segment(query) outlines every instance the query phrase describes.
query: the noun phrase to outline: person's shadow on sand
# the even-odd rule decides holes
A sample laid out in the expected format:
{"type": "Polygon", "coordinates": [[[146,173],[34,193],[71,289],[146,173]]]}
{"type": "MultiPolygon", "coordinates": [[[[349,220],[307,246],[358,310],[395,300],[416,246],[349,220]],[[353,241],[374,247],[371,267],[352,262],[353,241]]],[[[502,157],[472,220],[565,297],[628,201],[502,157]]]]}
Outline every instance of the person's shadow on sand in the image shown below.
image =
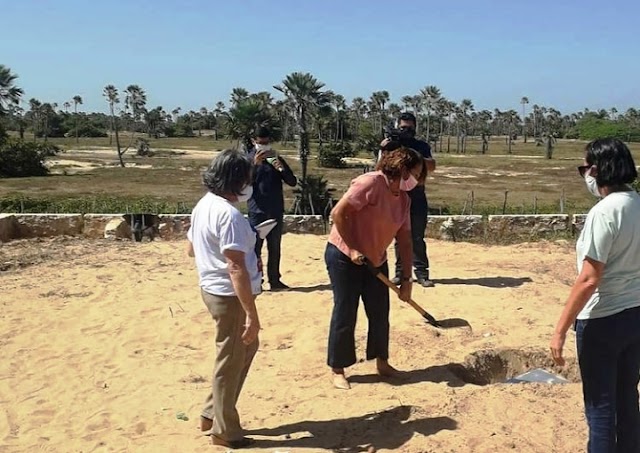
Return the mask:
{"type": "Polygon", "coordinates": [[[437,285],[473,285],[494,288],[510,288],[519,287],[527,283],[531,283],[533,280],[529,277],[480,277],[476,278],[467,278],[463,279],[459,278],[431,279],[437,285]]]}
{"type": "Polygon", "coordinates": [[[446,365],[435,365],[422,369],[418,369],[407,371],[402,371],[398,377],[392,378],[383,378],[376,373],[366,374],[356,374],[348,377],[349,383],[362,384],[371,384],[383,382],[392,386],[404,386],[423,382],[442,383],[446,383],[448,387],[463,387],[466,383],[456,372],[456,367],[460,367],[460,365],[451,363],[446,365]]]}
{"type": "Polygon", "coordinates": [[[249,430],[246,435],[253,436],[286,436],[286,439],[256,439],[256,443],[251,446],[255,448],[293,448],[326,449],[348,453],[365,452],[371,445],[376,449],[398,449],[410,440],[416,432],[424,436],[432,435],[442,430],[457,430],[457,422],[449,417],[442,417],[420,418],[409,421],[412,411],[412,406],[399,406],[385,411],[351,418],[321,421],[304,421],[274,428],[249,430]],[[297,433],[304,433],[301,437],[293,435],[297,433]]]}

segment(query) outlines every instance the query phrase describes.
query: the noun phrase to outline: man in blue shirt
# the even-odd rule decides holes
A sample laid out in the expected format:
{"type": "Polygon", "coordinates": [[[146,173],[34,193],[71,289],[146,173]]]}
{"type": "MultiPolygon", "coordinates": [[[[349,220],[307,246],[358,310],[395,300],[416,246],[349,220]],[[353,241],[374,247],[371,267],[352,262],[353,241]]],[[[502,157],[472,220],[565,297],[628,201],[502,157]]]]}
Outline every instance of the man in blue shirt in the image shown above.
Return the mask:
{"type": "MultiPolygon", "coordinates": [[[[416,118],[411,112],[403,112],[399,118],[398,127],[402,132],[401,144],[417,151],[423,156],[425,161],[426,171],[416,187],[408,193],[411,200],[411,207],[410,211],[413,248],[413,265],[417,283],[425,287],[433,287],[434,283],[430,280],[429,267],[425,237],[428,213],[428,203],[425,190],[425,179],[427,174],[433,172],[436,167],[436,162],[432,155],[430,145],[426,142],[415,138],[416,128],[416,118]]],[[[396,261],[394,284],[398,285],[404,280],[412,276],[402,276],[402,263],[398,257],[396,261]]],[[[386,138],[381,144],[382,151],[391,142],[386,138]]],[[[396,243],[396,257],[399,256],[396,243]]]]}
{"type": "MultiPolygon", "coordinates": [[[[249,214],[249,221],[253,228],[267,220],[274,219],[277,223],[266,237],[268,254],[267,275],[272,292],[290,288],[280,280],[281,240],[283,232],[284,199],[283,192],[283,181],[288,185],[294,187],[297,183],[297,179],[284,159],[271,148],[270,141],[271,135],[269,129],[260,126],[253,140],[254,147],[248,151],[248,155],[254,161],[253,193],[248,202],[249,214]]],[[[260,260],[264,240],[258,237],[255,250],[260,260]]]]}

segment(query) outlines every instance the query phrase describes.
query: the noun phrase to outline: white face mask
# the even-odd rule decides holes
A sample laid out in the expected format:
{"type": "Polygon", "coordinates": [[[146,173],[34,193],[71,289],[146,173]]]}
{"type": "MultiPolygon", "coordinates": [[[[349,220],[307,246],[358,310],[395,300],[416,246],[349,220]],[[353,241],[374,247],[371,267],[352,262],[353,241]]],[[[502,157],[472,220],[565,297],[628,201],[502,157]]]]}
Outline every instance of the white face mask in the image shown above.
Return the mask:
{"type": "Polygon", "coordinates": [[[245,202],[249,200],[252,197],[253,193],[253,186],[251,185],[247,185],[241,192],[237,197],[238,202],[245,202]]]}
{"type": "Polygon", "coordinates": [[[399,188],[403,191],[408,192],[412,190],[418,185],[418,181],[417,180],[413,175],[414,174],[410,174],[408,179],[401,179],[399,188]]]}
{"type": "Polygon", "coordinates": [[[587,188],[590,193],[596,197],[601,198],[603,197],[600,193],[597,183],[596,178],[590,175],[590,171],[588,171],[585,175],[585,181],[587,188]]]}
{"type": "Polygon", "coordinates": [[[255,146],[257,152],[263,151],[267,151],[271,150],[271,145],[269,144],[260,144],[256,143],[255,146]]]}

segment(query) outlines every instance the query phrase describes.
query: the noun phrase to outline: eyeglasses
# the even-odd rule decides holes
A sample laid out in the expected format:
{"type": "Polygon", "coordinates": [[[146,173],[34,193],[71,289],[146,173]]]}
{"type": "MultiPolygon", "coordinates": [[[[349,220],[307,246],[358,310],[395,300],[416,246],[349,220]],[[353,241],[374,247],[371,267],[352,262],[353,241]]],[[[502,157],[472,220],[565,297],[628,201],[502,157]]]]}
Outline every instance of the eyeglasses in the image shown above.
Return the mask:
{"type": "Polygon", "coordinates": [[[580,175],[583,179],[586,173],[593,165],[584,165],[582,166],[578,166],[577,168],[580,175]]]}

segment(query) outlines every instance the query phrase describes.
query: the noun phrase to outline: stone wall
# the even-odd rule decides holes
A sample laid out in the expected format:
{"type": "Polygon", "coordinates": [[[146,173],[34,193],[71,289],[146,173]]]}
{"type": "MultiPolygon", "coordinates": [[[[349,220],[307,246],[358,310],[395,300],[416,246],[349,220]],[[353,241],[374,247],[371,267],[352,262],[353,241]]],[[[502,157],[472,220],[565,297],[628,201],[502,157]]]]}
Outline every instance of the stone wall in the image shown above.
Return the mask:
{"type": "MultiPolygon", "coordinates": [[[[529,240],[539,238],[576,235],[581,231],[586,215],[578,214],[572,216],[557,214],[553,215],[498,215],[485,218],[477,215],[459,216],[430,216],[425,235],[430,238],[452,241],[484,240],[489,238],[493,241],[508,240],[529,240]]],[[[64,235],[79,236],[95,239],[107,238],[114,239],[131,239],[130,215],[117,214],[0,214],[0,243],[13,239],[64,235]]],[[[162,214],[146,216],[152,219],[152,224],[147,226],[155,239],[168,240],[177,240],[184,239],[190,225],[190,215],[180,215],[162,214]]],[[[327,234],[330,226],[321,216],[307,216],[285,215],[284,220],[284,233],[323,235],[327,234]]]]}
{"type": "Polygon", "coordinates": [[[48,237],[64,235],[75,236],[81,234],[84,226],[83,214],[14,214],[16,230],[15,233],[16,237],[21,238],[48,237]]]}
{"type": "Polygon", "coordinates": [[[0,214],[0,242],[6,242],[16,237],[16,223],[15,216],[11,214],[0,214]]]}

